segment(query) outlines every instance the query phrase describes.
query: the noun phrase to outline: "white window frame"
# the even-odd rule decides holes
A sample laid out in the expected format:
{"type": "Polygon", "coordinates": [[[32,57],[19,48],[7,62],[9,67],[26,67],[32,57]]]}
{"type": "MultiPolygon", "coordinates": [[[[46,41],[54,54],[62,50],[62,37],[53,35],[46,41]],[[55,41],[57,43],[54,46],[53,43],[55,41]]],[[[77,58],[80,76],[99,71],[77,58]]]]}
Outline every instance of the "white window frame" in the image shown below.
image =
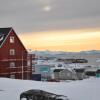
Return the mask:
{"type": "Polygon", "coordinates": [[[15,79],[16,76],[14,75],[10,75],[11,80],[12,79],[15,79]]]}
{"type": "Polygon", "coordinates": [[[15,62],[10,62],[10,68],[15,68],[16,66],[15,67],[15,62]]]}
{"type": "Polygon", "coordinates": [[[27,62],[27,66],[31,66],[31,63],[29,59],[27,62]]]}
{"type": "Polygon", "coordinates": [[[10,55],[15,55],[15,49],[10,49],[10,55]]]}
{"type": "Polygon", "coordinates": [[[10,36],[10,43],[14,43],[14,36],[10,36]]]}

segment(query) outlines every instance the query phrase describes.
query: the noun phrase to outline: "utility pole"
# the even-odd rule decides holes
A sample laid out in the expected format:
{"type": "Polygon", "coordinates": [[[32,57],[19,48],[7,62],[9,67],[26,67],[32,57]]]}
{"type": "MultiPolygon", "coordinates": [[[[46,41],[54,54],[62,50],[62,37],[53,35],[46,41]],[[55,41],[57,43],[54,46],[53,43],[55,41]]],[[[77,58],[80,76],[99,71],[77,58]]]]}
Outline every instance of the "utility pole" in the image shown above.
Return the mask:
{"type": "Polygon", "coordinates": [[[23,76],[23,50],[22,53],[22,81],[24,77],[23,76]]]}

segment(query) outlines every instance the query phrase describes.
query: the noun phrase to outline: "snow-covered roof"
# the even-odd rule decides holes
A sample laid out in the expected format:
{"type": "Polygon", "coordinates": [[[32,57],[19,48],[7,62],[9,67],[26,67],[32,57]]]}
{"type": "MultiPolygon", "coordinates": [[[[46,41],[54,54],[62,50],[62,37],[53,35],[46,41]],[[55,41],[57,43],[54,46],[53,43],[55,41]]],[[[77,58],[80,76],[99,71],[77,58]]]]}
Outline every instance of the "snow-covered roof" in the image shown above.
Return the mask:
{"type": "Polygon", "coordinates": [[[0,28],[0,48],[1,46],[5,40],[9,33],[12,28],[10,27],[6,28],[0,28]]]}

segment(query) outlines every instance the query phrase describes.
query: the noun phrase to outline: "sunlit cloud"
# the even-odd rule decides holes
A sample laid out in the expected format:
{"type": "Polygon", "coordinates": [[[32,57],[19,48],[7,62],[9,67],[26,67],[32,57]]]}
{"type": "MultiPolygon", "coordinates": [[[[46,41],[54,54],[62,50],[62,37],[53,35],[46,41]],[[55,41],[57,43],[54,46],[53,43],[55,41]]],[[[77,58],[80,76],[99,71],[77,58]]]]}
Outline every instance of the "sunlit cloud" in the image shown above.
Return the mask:
{"type": "Polygon", "coordinates": [[[72,31],[68,31],[64,30],[66,31],[54,31],[42,32],[30,33],[22,35],[20,35],[21,39],[28,49],[29,48],[30,48],[34,50],[52,50],[59,51],[57,50],[64,51],[78,51],[85,50],[98,49],[96,50],[100,49],[99,45],[100,43],[100,30],[96,31],[84,31],[80,30],[74,31],[76,30],[72,31]],[[29,35],[30,34],[32,35],[29,35]]]}

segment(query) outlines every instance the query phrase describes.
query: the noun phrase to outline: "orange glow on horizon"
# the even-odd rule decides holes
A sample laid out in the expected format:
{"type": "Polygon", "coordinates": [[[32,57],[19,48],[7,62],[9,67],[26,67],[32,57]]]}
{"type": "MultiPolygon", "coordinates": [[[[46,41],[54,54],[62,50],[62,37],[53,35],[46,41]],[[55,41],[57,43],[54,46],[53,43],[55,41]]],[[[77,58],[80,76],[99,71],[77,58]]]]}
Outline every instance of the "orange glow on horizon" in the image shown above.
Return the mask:
{"type": "Polygon", "coordinates": [[[100,30],[98,29],[94,30],[90,29],[92,30],[68,30],[56,31],[40,32],[35,32],[20,34],[19,36],[21,40],[27,49],[38,50],[43,50],[60,51],[71,51],[75,52],[85,50],[100,50],[100,30]]]}

